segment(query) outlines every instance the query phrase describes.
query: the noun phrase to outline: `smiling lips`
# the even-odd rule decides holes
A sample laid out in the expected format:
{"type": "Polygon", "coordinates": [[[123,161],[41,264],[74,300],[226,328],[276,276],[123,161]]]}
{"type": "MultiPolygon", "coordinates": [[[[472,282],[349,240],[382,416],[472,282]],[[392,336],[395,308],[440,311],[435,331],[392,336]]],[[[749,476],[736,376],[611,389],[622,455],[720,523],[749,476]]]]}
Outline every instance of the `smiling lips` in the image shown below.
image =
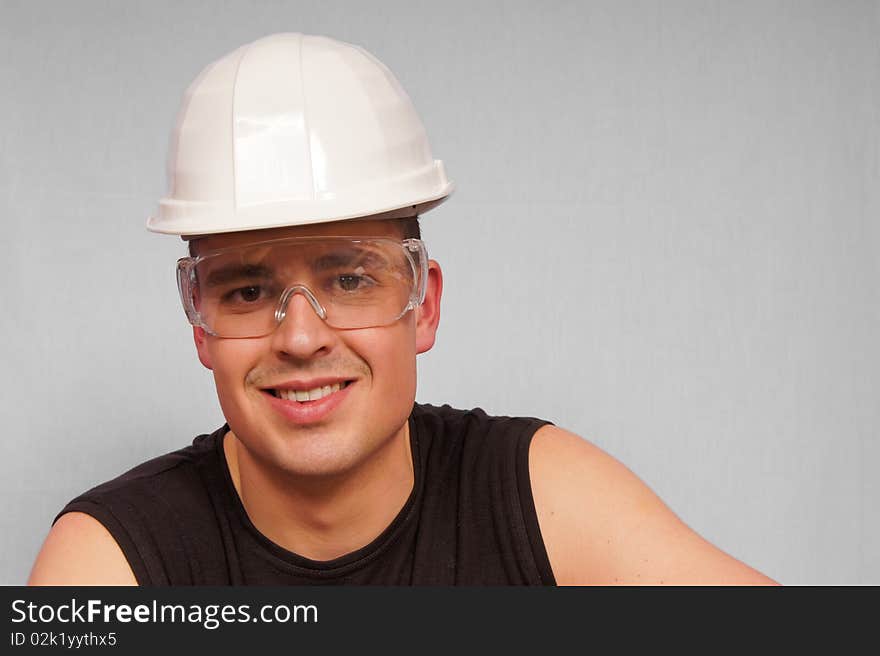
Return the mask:
{"type": "Polygon", "coordinates": [[[354,380],[327,379],[304,382],[291,382],[278,387],[262,389],[271,407],[289,422],[296,424],[308,424],[320,421],[327,417],[347,396],[354,380]]]}
{"type": "Polygon", "coordinates": [[[335,383],[328,385],[318,386],[308,390],[272,388],[271,393],[278,398],[293,401],[302,402],[319,400],[343,389],[351,382],[349,381],[343,381],[340,383],[335,383]]]}

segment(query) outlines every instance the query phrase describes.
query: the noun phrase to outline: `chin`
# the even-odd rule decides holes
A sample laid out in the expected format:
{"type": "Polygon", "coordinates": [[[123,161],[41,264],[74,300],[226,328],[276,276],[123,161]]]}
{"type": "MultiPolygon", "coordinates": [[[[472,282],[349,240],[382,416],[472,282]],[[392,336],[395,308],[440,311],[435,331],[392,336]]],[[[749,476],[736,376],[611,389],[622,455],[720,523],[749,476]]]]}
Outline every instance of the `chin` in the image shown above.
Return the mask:
{"type": "Polygon", "coordinates": [[[271,463],[289,475],[299,477],[319,478],[334,477],[344,475],[355,469],[369,457],[369,453],[358,453],[346,448],[341,445],[324,442],[320,444],[309,444],[297,449],[283,448],[278,461],[271,463]]]}
{"type": "Polygon", "coordinates": [[[340,476],[351,472],[370,459],[373,454],[383,446],[382,441],[359,432],[322,427],[287,429],[266,428],[256,433],[246,431],[238,432],[229,423],[241,443],[261,465],[281,476],[320,478],[340,476]]]}

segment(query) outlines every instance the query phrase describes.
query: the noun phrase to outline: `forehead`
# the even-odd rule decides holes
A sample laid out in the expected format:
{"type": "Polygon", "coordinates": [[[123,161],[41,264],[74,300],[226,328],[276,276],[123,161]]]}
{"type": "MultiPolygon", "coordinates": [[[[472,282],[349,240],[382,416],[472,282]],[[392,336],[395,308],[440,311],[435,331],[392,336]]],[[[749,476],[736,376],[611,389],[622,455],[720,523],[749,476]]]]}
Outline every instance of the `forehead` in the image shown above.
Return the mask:
{"type": "Polygon", "coordinates": [[[269,240],[296,237],[344,236],[359,237],[387,237],[399,239],[401,235],[395,220],[367,220],[349,220],[307,225],[217,234],[199,238],[191,242],[190,247],[192,254],[196,255],[208,251],[236,247],[269,240]]]}

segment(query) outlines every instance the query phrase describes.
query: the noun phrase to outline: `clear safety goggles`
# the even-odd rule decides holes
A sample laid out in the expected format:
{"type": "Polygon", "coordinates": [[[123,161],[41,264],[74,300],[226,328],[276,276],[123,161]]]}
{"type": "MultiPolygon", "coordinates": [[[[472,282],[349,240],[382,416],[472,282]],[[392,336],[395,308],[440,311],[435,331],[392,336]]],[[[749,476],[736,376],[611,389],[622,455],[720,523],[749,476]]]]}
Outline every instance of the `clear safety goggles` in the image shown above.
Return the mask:
{"type": "Polygon", "coordinates": [[[181,300],[190,323],[218,337],[239,338],[267,336],[285,318],[290,302],[296,294],[302,294],[319,317],[336,329],[354,329],[385,326],[393,323],[424,301],[429,258],[424,243],[416,239],[329,237],[298,237],[263,242],[217,250],[193,257],[181,258],[177,264],[177,277],[181,300]]]}

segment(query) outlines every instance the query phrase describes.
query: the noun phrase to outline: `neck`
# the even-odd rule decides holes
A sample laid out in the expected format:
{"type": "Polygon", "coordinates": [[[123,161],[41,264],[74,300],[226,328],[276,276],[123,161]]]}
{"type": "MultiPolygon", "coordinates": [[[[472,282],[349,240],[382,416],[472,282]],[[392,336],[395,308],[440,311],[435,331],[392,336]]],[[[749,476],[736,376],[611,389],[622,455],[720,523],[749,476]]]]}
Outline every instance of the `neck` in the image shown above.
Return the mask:
{"type": "Polygon", "coordinates": [[[335,559],[367,545],[382,533],[398,514],[412,492],[414,479],[408,422],[390,440],[366,462],[351,471],[334,475],[317,477],[295,476],[267,472],[264,466],[255,461],[242,442],[230,431],[225,435],[223,447],[234,486],[251,521],[260,532],[279,546],[312,560],[323,561],[335,559]]]}

